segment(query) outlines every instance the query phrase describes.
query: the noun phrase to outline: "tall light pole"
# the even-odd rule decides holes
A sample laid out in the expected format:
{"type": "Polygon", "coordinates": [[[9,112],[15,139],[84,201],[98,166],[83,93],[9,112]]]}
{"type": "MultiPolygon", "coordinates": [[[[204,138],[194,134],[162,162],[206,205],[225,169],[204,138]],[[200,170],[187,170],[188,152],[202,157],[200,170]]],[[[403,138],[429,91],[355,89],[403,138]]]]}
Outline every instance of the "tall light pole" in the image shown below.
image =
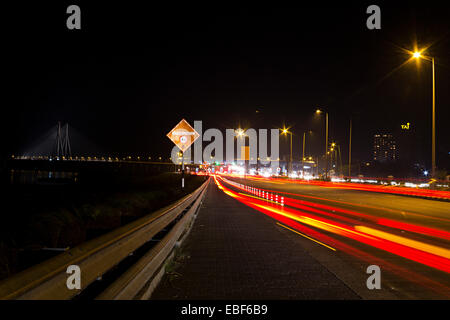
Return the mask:
{"type": "MultiPolygon", "coordinates": [[[[302,174],[304,178],[304,166],[305,156],[306,136],[306,132],[304,132],[303,135],[302,152],[302,174]]],[[[309,134],[312,134],[312,132],[313,131],[309,130],[309,134]]]]}
{"type": "MultiPolygon", "coordinates": [[[[337,151],[339,155],[339,163],[340,171],[339,169],[340,175],[342,178],[343,176],[343,172],[342,161],[342,157],[341,152],[340,145],[337,145],[338,149],[337,147],[337,151]]],[[[336,160],[337,162],[337,159],[336,160]]]]}
{"type": "Polygon", "coordinates": [[[288,131],[288,129],[284,128],[282,130],[283,135],[284,134],[290,134],[290,159],[289,163],[288,176],[292,171],[292,132],[288,131]]]}
{"type": "MultiPolygon", "coordinates": [[[[336,143],[333,142],[331,145],[330,152],[329,150],[330,154],[331,166],[331,170],[333,170],[333,153],[335,153],[334,156],[335,154],[335,162],[336,160],[336,154],[335,151],[336,143]]],[[[336,172],[336,170],[333,171],[336,172]]]]}
{"type": "Polygon", "coordinates": [[[304,176],[304,168],[305,152],[305,140],[306,132],[304,132],[303,135],[303,140],[302,157],[302,179],[304,176]]]}
{"type": "Polygon", "coordinates": [[[436,169],[436,161],[435,152],[436,147],[435,120],[435,62],[434,57],[425,56],[421,54],[422,53],[417,51],[412,54],[413,58],[420,59],[420,58],[426,60],[431,61],[432,65],[432,168],[431,177],[435,179],[436,169]]]}
{"type": "Polygon", "coordinates": [[[243,129],[239,129],[235,131],[237,135],[235,136],[244,139],[244,150],[241,149],[241,158],[243,153],[242,151],[244,151],[243,159],[244,159],[244,179],[246,178],[247,168],[247,157],[246,152],[245,139],[246,135],[243,129]]]}
{"type": "Polygon", "coordinates": [[[351,157],[352,153],[351,149],[352,145],[352,119],[350,119],[349,142],[349,157],[348,172],[348,176],[350,179],[351,175],[351,157]]]}
{"type": "MultiPolygon", "coordinates": [[[[325,179],[329,178],[328,177],[328,112],[325,112],[326,118],[326,131],[325,148],[325,158],[326,166],[325,175],[325,179]]],[[[320,114],[324,112],[318,108],[316,111],[316,114],[320,114]]]]}

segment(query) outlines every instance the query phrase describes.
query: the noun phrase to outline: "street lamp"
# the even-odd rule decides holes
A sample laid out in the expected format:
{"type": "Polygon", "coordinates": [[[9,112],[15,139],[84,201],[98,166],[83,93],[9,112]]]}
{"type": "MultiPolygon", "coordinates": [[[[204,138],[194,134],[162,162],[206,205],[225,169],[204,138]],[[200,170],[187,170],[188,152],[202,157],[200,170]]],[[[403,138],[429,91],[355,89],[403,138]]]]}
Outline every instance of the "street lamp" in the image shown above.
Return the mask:
{"type": "MultiPolygon", "coordinates": [[[[303,132],[303,138],[302,155],[302,177],[304,177],[304,169],[305,153],[305,146],[306,132],[303,132]]],[[[310,129],[309,133],[312,134],[312,132],[310,129]]]]}
{"type": "Polygon", "coordinates": [[[330,159],[330,163],[331,167],[330,171],[333,171],[335,173],[333,162],[333,155],[335,155],[335,143],[332,143],[330,149],[329,147],[330,159]]]}
{"type": "Polygon", "coordinates": [[[288,177],[292,170],[292,132],[288,131],[288,129],[287,128],[283,128],[282,131],[282,133],[286,135],[289,134],[290,134],[290,159],[289,164],[288,177]]]}
{"type": "MultiPolygon", "coordinates": [[[[325,179],[329,178],[328,177],[328,140],[328,112],[325,112],[326,118],[326,133],[325,150],[325,158],[326,166],[325,175],[325,179]]],[[[318,108],[316,111],[316,114],[320,114],[324,112],[318,108]]]]}
{"type": "Polygon", "coordinates": [[[351,165],[352,147],[352,119],[350,119],[349,136],[349,152],[348,169],[348,179],[351,179],[351,165]]]}
{"type": "Polygon", "coordinates": [[[432,65],[432,165],[431,178],[435,178],[436,164],[436,159],[435,155],[436,147],[435,121],[435,68],[434,57],[424,56],[421,52],[417,51],[412,53],[413,58],[418,59],[423,59],[429,61],[431,61],[432,65]]]}
{"type": "Polygon", "coordinates": [[[240,129],[235,130],[236,134],[237,134],[236,137],[243,138],[244,138],[244,147],[243,145],[244,150],[243,151],[241,146],[241,156],[242,158],[242,153],[244,153],[243,157],[244,161],[244,179],[246,178],[246,174],[248,169],[247,158],[245,150],[246,146],[245,145],[245,137],[248,135],[246,135],[244,130],[239,128],[240,129]]]}

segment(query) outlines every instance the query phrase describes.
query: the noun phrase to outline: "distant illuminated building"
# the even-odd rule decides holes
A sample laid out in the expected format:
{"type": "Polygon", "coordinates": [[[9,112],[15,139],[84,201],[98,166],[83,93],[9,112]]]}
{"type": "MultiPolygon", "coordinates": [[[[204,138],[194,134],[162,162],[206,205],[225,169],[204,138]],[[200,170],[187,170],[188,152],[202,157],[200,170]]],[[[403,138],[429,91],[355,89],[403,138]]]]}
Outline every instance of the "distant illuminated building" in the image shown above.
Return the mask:
{"type": "Polygon", "coordinates": [[[392,134],[375,134],[374,137],[373,156],[373,160],[376,161],[383,162],[396,161],[398,157],[397,152],[396,142],[392,134]]]}

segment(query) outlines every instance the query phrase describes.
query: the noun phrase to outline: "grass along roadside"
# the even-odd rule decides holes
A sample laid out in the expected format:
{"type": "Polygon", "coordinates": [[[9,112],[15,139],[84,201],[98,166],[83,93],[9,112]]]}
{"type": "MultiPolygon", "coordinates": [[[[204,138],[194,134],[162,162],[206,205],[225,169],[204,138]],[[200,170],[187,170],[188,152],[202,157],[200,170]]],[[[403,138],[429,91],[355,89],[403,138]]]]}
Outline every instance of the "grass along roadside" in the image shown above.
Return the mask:
{"type": "Polygon", "coordinates": [[[9,214],[15,215],[15,219],[3,219],[6,223],[2,223],[0,230],[0,279],[6,278],[37,263],[41,262],[56,255],[62,251],[104,234],[137,219],[158,209],[168,205],[199,187],[206,178],[202,176],[186,176],[185,191],[180,190],[180,174],[168,173],[163,173],[147,178],[145,183],[131,184],[126,188],[109,189],[108,193],[100,195],[77,196],[75,201],[69,200],[50,209],[44,207],[34,208],[33,214],[21,212],[25,208],[21,207],[17,210],[9,209],[9,214]]]}

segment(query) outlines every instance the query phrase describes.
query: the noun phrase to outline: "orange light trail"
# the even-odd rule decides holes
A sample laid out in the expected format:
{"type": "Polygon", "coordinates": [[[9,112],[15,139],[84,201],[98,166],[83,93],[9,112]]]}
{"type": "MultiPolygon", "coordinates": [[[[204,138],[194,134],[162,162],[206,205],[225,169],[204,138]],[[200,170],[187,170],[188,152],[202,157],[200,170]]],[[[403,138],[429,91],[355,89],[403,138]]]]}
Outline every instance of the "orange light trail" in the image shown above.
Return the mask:
{"type": "Polygon", "coordinates": [[[221,186],[226,193],[252,207],[264,212],[270,212],[275,215],[277,220],[280,220],[280,216],[335,234],[346,237],[371,246],[420,263],[437,269],[445,272],[450,273],[450,260],[446,254],[442,255],[437,255],[434,253],[441,253],[447,251],[438,250],[436,246],[432,247],[424,243],[412,240],[402,242],[399,237],[389,233],[377,232],[372,231],[369,233],[363,231],[370,231],[363,226],[351,226],[324,218],[315,216],[306,212],[286,207],[265,203],[265,199],[259,200],[243,194],[238,194],[223,186],[215,177],[216,183],[221,186]]]}
{"type": "MultiPolygon", "coordinates": [[[[366,208],[379,210],[383,210],[404,215],[416,216],[421,218],[425,218],[444,222],[449,223],[450,219],[443,218],[430,216],[427,216],[420,214],[393,209],[375,206],[364,204],[360,204],[337,200],[328,199],[320,197],[308,195],[292,193],[283,191],[276,191],[265,189],[259,188],[259,190],[270,192],[275,192],[280,194],[289,195],[318,200],[336,203],[353,206],[357,206],[366,208]]],[[[319,206],[321,204],[313,203],[314,206],[319,206]]],[[[290,201],[294,201],[295,199],[290,198],[290,201]]],[[[334,207],[333,210],[337,210],[334,207]]],[[[370,217],[367,214],[366,217],[370,217]]],[[[302,200],[297,200],[300,201],[302,200]]],[[[343,209],[338,209],[341,210],[343,209]]]]}
{"type": "Polygon", "coordinates": [[[400,222],[382,218],[377,220],[377,224],[381,225],[413,232],[435,237],[447,240],[450,240],[450,232],[438,229],[434,229],[426,227],[414,225],[408,223],[400,222]]]}
{"type": "MultiPolygon", "coordinates": [[[[333,245],[333,247],[360,260],[364,260],[366,263],[378,265],[402,278],[427,288],[439,294],[450,298],[450,288],[440,283],[413,271],[391,263],[383,259],[362,251],[353,247],[316,230],[308,227],[289,218],[277,214],[263,208],[259,208],[253,204],[253,199],[249,199],[230,190],[229,195],[249,206],[292,228],[310,236],[324,243],[333,245]]],[[[214,177],[216,183],[220,189],[224,190],[224,188],[220,182],[214,177]]]]}
{"type": "Polygon", "coordinates": [[[352,223],[362,223],[358,220],[347,218],[320,210],[313,210],[308,208],[309,206],[322,208],[323,209],[346,214],[359,218],[363,218],[377,224],[401,230],[408,231],[442,239],[446,240],[450,240],[450,232],[445,231],[443,230],[430,228],[397,221],[385,218],[379,218],[361,213],[349,210],[328,206],[296,199],[285,198],[285,204],[300,209],[304,209],[324,215],[328,216],[352,223]],[[305,203],[305,205],[299,205],[296,203],[305,203]]]}
{"type": "MultiPolygon", "coordinates": [[[[353,224],[360,224],[361,221],[345,217],[320,210],[315,210],[308,207],[318,208],[341,213],[360,219],[364,219],[374,223],[392,228],[418,233],[432,237],[440,238],[446,240],[450,240],[450,232],[442,230],[419,226],[388,219],[386,218],[381,219],[377,217],[354,211],[307,201],[285,197],[284,203],[289,206],[328,216],[333,218],[353,224]]],[[[284,192],[265,189],[259,189],[257,190],[273,193],[277,193],[293,195],[310,198],[346,204],[352,205],[352,203],[311,196],[307,196],[284,192]]],[[[429,217],[423,215],[412,213],[404,213],[410,215],[414,215],[422,217],[429,217]]],[[[247,191],[244,187],[235,186],[236,188],[247,191]]],[[[368,208],[385,209],[379,207],[367,206],[368,208]]],[[[450,221],[446,219],[434,218],[439,220],[450,221]]],[[[359,206],[364,206],[366,205],[356,204],[359,206]]],[[[268,200],[263,198],[262,200],[266,201],[268,200]]]]}
{"type": "Polygon", "coordinates": [[[396,194],[400,194],[423,197],[434,197],[446,199],[450,199],[450,191],[432,190],[419,189],[408,187],[399,187],[383,185],[373,185],[360,183],[340,182],[332,182],[308,180],[301,180],[283,179],[270,177],[270,178],[255,176],[248,176],[245,178],[255,180],[266,181],[271,183],[278,182],[296,184],[314,185],[324,187],[342,189],[348,189],[375,192],[396,194]]]}
{"type": "Polygon", "coordinates": [[[432,245],[423,243],[419,241],[413,240],[400,236],[395,235],[385,232],[364,226],[355,226],[355,229],[366,234],[374,235],[373,236],[410,247],[439,256],[443,257],[450,260],[450,250],[439,247],[432,245]]]}

